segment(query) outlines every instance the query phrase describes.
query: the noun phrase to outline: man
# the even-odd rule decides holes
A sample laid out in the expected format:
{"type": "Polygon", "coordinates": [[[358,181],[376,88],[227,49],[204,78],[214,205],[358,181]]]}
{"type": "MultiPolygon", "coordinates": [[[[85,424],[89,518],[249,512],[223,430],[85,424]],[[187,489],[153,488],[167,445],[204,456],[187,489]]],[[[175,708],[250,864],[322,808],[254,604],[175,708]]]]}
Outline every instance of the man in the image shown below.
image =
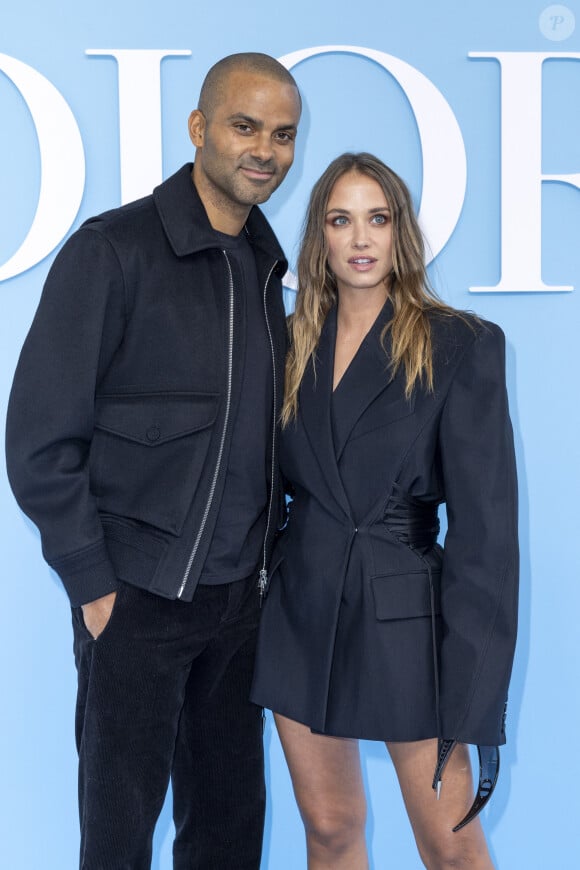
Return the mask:
{"type": "Polygon", "coordinates": [[[9,477],[19,503],[40,528],[44,557],[61,577],[73,607],[74,648],[79,678],[77,720],[82,870],[141,870],[150,866],[152,834],[171,777],[176,829],[174,868],[259,868],[264,807],[261,711],[248,702],[259,601],[281,503],[277,477],[276,426],[282,396],[285,331],[280,279],[287,267],[276,238],[256,204],[266,201],[291,168],[301,104],[296,82],[283,66],[267,55],[246,53],[229,56],[210,69],[188,123],[196,158],[143,199],[90,220],[69,240],[53,264],[15,375],[6,427],[9,477]]]}

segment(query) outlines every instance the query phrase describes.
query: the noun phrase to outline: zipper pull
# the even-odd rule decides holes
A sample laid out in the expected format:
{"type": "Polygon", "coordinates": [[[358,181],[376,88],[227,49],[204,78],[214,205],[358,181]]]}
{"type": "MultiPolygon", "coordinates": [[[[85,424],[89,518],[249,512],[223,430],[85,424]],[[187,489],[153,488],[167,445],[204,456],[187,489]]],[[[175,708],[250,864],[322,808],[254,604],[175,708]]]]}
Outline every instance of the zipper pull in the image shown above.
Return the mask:
{"type": "Polygon", "coordinates": [[[266,569],[262,568],[259,572],[258,588],[261,600],[264,598],[268,584],[268,573],[266,569]]]}

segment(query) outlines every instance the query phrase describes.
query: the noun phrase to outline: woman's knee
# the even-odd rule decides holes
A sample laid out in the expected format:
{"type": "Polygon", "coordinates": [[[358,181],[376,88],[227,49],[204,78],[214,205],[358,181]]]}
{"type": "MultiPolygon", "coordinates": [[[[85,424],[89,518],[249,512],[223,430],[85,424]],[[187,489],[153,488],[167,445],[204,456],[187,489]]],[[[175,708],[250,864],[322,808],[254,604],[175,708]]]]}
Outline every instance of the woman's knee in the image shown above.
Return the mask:
{"type": "Polygon", "coordinates": [[[350,807],[343,809],[316,808],[309,812],[303,812],[302,815],[309,843],[311,847],[339,856],[350,851],[354,845],[364,840],[366,819],[366,807],[350,807]]]}
{"type": "Polygon", "coordinates": [[[418,843],[418,847],[421,858],[427,870],[476,870],[476,868],[491,868],[485,841],[478,838],[460,836],[450,831],[444,835],[433,839],[429,842],[418,843]]]}

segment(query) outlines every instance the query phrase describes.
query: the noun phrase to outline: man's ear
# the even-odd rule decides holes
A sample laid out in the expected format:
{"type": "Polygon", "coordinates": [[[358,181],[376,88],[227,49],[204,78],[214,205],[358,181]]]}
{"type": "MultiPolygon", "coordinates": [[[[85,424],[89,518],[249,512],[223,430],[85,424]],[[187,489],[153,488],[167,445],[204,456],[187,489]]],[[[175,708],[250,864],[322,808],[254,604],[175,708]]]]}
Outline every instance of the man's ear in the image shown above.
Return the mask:
{"type": "Polygon", "coordinates": [[[206,119],[200,109],[196,109],[191,112],[188,121],[188,125],[189,135],[193,145],[197,148],[203,147],[206,123],[206,119]]]}

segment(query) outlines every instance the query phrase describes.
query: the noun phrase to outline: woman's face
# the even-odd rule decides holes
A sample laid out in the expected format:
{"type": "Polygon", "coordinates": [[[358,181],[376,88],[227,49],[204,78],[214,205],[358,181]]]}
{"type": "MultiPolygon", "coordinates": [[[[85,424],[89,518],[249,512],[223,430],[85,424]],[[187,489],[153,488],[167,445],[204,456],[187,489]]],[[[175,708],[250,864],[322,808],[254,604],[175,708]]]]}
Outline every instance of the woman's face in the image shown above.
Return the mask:
{"type": "Polygon", "coordinates": [[[352,171],[341,176],[335,184],[329,197],[325,219],[325,234],[328,247],[328,264],[335,276],[339,293],[363,291],[378,291],[386,296],[388,291],[387,278],[392,269],[392,227],[390,210],[384,193],[378,182],[366,175],[352,171]]]}

